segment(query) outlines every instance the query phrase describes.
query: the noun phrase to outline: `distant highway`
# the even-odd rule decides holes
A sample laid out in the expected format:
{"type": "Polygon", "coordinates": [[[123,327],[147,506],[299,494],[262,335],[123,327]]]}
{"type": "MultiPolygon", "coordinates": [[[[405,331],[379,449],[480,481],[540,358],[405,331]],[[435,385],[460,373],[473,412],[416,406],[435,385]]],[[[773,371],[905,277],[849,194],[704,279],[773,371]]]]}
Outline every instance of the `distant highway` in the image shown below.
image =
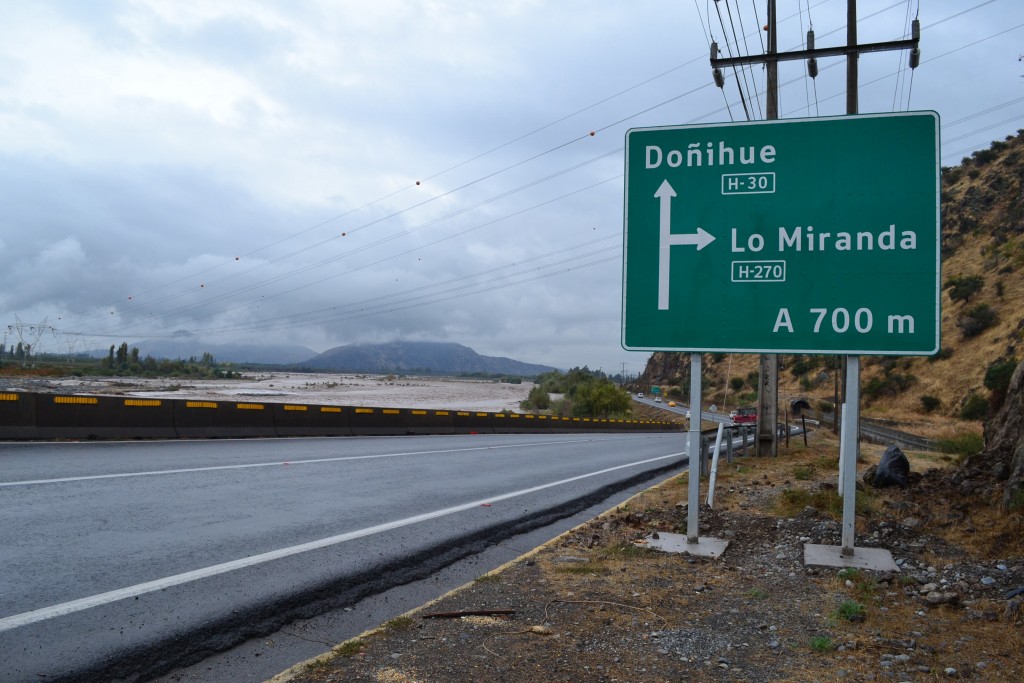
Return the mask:
{"type": "Polygon", "coordinates": [[[396,584],[431,575],[439,567],[521,531],[578,511],[631,484],[685,467],[684,440],[674,433],[630,435],[496,435],[96,443],[0,444],[0,651],[0,681],[145,679],[278,628],[296,618],[347,605],[396,584]]]}
{"type": "MultiPolygon", "coordinates": [[[[673,407],[668,405],[671,399],[662,398],[662,402],[656,402],[655,398],[645,394],[644,398],[640,398],[634,393],[631,398],[636,402],[680,415],[686,417],[690,411],[690,407],[684,403],[676,401],[677,405],[673,407]]],[[[701,415],[702,421],[706,421],[723,423],[729,425],[732,421],[727,411],[718,410],[714,412],[707,410],[702,410],[701,415]]]]}

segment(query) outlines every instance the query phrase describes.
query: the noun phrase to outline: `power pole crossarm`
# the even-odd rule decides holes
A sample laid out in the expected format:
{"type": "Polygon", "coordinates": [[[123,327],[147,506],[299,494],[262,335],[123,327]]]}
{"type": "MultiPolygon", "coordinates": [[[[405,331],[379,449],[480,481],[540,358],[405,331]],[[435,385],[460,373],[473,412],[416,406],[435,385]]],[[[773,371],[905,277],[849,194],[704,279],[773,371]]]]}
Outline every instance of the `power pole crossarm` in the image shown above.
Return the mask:
{"type": "Polygon", "coordinates": [[[912,39],[846,46],[841,46],[801,50],[764,55],[751,55],[723,58],[711,58],[711,64],[712,68],[721,68],[751,64],[757,64],[772,61],[778,62],[835,56],[846,56],[859,53],[888,51],[906,49],[913,50],[919,46],[919,39],[912,39]]]}

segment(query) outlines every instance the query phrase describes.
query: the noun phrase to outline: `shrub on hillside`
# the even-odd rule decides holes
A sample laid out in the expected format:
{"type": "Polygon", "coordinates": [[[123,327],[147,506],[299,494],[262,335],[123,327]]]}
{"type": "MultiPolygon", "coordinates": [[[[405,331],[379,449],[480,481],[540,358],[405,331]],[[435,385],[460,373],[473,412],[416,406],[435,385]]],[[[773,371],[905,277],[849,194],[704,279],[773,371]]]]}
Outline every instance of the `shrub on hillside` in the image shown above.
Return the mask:
{"type": "Polygon", "coordinates": [[[985,387],[990,390],[990,403],[993,409],[999,408],[1002,404],[1010,384],[1011,377],[1016,369],[1018,362],[1016,358],[1012,357],[1008,359],[1000,359],[995,361],[988,366],[983,380],[985,387]]]}
{"type": "Polygon", "coordinates": [[[970,338],[976,336],[993,325],[998,320],[998,316],[995,310],[989,304],[981,303],[976,305],[964,313],[957,321],[957,325],[964,337],[970,338]]]}
{"type": "Polygon", "coordinates": [[[922,395],[920,399],[924,412],[930,413],[937,409],[941,404],[941,399],[930,395],[922,395]]]}
{"type": "Polygon", "coordinates": [[[982,397],[976,394],[971,394],[964,402],[961,409],[960,414],[961,419],[970,420],[983,420],[987,415],[989,403],[982,397]]]}
{"type": "Polygon", "coordinates": [[[965,302],[969,301],[972,296],[981,290],[984,284],[984,278],[979,275],[969,275],[967,276],[950,276],[944,284],[944,288],[948,289],[950,297],[953,301],[961,301],[965,302]]]}

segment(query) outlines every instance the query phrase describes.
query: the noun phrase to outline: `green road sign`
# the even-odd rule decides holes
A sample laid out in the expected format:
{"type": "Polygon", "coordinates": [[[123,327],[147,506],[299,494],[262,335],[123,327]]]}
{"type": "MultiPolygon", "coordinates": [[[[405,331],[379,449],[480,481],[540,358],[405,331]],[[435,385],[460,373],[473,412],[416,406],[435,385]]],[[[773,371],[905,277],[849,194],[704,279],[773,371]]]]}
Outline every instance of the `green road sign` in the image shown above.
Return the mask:
{"type": "Polygon", "coordinates": [[[626,134],[626,159],[622,345],[629,350],[655,350],[873,355],[930,355],[938,352],[940,327],[939,116],[933,112],[908,113],[635,129],[626,134]]]}

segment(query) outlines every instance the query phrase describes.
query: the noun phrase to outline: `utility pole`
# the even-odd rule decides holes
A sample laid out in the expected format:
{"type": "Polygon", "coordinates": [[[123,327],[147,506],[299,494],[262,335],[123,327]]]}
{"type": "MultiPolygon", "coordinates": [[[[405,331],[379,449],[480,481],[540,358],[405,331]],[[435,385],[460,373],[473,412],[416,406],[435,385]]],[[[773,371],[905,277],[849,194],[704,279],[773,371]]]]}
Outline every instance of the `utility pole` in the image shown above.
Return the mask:
{"type": "MultiPolygon", "coordinates": [[[[774,354],[761,354],[759,368],[759,382],[755,453],[761,457],[777,457],[778,384],[778,356],[774,354]]],[[[775,120],[779,119],[778,104],[778,63],[775,58],[777,54],[777,25],[776,0],[768,0],[768,37],[766,69],[767,73],[766,120],[775,120]]]]}
{"type": "MultiPolygon", "coordinates": [[[[778,119],[778,62],[800,59],[808,59],[808,73],[813,78],[817,76],[817,57],[847,56],[847,114],[858,114],[858,61],[860,53],[910,49],[910,68],[916,68],[920,58],[919,46],[920,30],[918,18],[912,22],[912,39],[858,45],[857,40],[857,13],[856,0],[847,0],[847,45],[828,48],[815,48],[813,30],[808,30],[807,41],[808,49],[782,53],[777,52],[777,27],[776,0],[768,0],[768,45],[765,55],[751,55],[719,59],[717,43],[712,43],[710,60],[715,84],[722,88],[725,82],[721,69],[749,64],[765,64],[767,73],[766,118],[770,120],[778,119]]],[[[760,360],[757,439],[756,452],[758,456],[777,455],[778,375],[778,358],[776,354],[762,354],[760,360]]],[[[847,381],[859,381],[859,357],[845,357],[843,386],[845,394],[847,381]],[[858,376],[850,379],[851,372],[856,372],[858,376]]],[[[835,405],[835,423],[839,421],[840,405],[835,405]]]]}

